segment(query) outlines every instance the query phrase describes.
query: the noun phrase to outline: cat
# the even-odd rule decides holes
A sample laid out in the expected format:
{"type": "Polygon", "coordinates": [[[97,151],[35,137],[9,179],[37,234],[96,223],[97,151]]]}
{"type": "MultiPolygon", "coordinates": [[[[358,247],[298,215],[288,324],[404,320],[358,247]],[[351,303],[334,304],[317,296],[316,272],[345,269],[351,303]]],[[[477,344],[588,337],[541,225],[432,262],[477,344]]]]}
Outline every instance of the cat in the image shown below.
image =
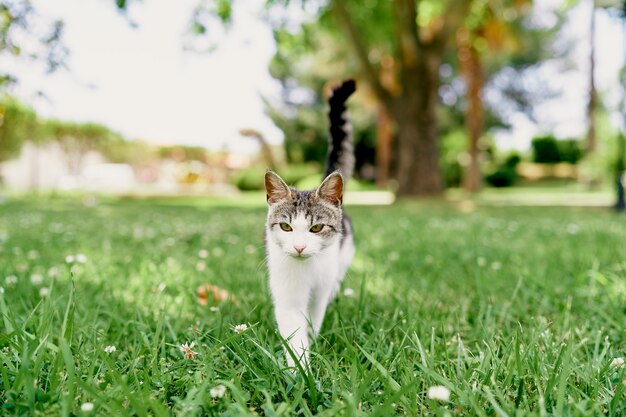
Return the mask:
{"type": "MultiPolygon", "coordinates": [[[[355,80],[346,80],[332,90],[329,100],[329,116],[330,130],[325,177],[318,189],[307,191],[299,191],[287,185],[280,176],[270,170],[265,173],[265,184],[268,207],[266,227],[266,244],[270,291],[273,299],[275,317],[280,334],[289,344],[290,349],[301,366],[308,369],[310,339],[315,338],[320,330],[328,304],[334,299],[343,278],[354,257],[355,249],[351,222],[343,212],[342,204],[345,185],[354,168],[354,157],[351,128],[346,116],[346,101],[356,89],[355,80]]],[[[286,357],[288,366],[293,368],[297,363],[288,351],[286,357]]]]}

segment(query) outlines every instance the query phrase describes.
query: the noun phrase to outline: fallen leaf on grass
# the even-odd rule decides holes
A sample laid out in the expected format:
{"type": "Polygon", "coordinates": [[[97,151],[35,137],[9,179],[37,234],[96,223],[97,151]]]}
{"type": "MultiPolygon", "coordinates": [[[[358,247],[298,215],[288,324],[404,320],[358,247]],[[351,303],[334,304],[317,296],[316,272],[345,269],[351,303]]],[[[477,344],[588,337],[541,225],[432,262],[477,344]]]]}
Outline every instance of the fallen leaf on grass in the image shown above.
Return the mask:
{"type": "Polygon", "coordinates": [[[223,301],[229,300],[234,303],[236,302],[235,296],[226,290],[211,284],[203,284],[197,288],[198,300],[199,304],[205,306],[211,304],[217,304],[223,301]]]}

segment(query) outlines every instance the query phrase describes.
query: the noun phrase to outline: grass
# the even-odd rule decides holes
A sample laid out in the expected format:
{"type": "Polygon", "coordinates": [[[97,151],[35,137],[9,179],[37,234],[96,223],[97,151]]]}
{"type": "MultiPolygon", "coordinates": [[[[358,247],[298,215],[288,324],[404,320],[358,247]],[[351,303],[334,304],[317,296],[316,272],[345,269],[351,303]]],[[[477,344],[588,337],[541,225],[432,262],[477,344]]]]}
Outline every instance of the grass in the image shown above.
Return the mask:
{"type": "Polygon", "coordinates": [[[186,200],[103,201],[92,208],[67,199],[15,200],[0,206],[0,323],[0,414],[25,416],[130,415],[389,416],[393,415],[472,416],[581,416],[626,414],[626,369],[611,365],[614,358],[626,356],[626,261],[626,221],[605,210],[566,208],[487,208],[465,213],[443,203],[401,203],[388,207],[348,207],[357,233],[357,256],[343,287],[355,289],[352,296],[341,295],[329,308],[320,338],[313,347],[311,375],[284,369],[283,346],[276,332],[267,287],[262,243],[264,208],[193,204],[186,200]],[[208,282],[234,293],[235,302],[225,301],[212,309],[199,303],[195,289],[208,282]],[[449,402],[428,399],[428,387],[442,384],[452,392],[449,402]],[[195,342],[196,358],[186,360],[179,348],[184,342],[195,342]],[[227,388],[224,397],[211,398],[211,388],[221,385],[227,388]],[[70,262],[65,257],[84,253],[87,262],[70,262]],[[234,325],[249,324],[247,331],[234,333],[234,325]],[[105,353],[106,346],[116,346],[115,352],[105,353]],[[86,403],[93,404],[93,411],[83,411],[86,403]]]}

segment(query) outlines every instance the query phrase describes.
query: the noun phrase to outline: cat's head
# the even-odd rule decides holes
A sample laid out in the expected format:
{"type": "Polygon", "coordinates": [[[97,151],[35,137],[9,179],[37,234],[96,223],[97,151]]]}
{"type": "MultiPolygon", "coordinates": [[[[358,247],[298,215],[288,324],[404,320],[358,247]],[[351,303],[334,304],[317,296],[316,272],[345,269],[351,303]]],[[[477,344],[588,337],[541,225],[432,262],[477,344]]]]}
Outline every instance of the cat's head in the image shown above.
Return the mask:
{"type": "Polygon", "coordinates": [[[308,191],[299,191],[289,186],[274,172],[268,171],[265,176],[265,186],[269,208],[267,220],[268,238],[278,245],[286,254],[298,258],[307,258],[320,252],[340,239],[342,231],[342,201],[344,181],[340,173],[335,172],[326,177],[317,189],[308,191]]]}

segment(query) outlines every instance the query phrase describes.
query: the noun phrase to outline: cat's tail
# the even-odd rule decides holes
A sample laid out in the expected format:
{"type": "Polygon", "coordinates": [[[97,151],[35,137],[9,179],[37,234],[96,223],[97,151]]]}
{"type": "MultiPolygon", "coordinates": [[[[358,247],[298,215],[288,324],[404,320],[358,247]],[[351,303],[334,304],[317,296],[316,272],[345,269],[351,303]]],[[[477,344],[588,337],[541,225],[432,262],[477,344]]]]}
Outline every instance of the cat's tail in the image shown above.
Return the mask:
{"type": "Polygon", "coordinates": [[[329,98],[329,119],[330,129],[326,168],[325,177],[337,170],[339,170],[346,182],[352,175],[355,162],[352,137],[352,127],[347,117],[346,101],[356,89],[356,84],[354,80],[351,79],[343,81],[340,85],[334,87],[329,98]]]}

